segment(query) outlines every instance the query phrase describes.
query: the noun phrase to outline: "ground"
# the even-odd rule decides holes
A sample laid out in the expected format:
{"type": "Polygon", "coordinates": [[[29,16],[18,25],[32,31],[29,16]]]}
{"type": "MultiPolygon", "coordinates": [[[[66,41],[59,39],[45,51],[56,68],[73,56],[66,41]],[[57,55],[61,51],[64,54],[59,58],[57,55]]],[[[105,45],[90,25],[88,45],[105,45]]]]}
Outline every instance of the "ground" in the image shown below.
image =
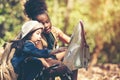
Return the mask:
{"type": "MultiPolygon", "coordinates": [[[[120,80],[120,64],[101,64],[94,66],[90,68],[88,70],[82,69],[84,68],[79,69],[77,80],[120,80]]],[[[56,79],[56,80],[60,80],[58,76],[56,79]]]]}
{"type": "Polygon", "coordinates": [[[79,69],[78,80],[120,80],[120,64],[100,64],[98,65],[97,65],[88,69],[87,71],[84,69],[79,69]]]}

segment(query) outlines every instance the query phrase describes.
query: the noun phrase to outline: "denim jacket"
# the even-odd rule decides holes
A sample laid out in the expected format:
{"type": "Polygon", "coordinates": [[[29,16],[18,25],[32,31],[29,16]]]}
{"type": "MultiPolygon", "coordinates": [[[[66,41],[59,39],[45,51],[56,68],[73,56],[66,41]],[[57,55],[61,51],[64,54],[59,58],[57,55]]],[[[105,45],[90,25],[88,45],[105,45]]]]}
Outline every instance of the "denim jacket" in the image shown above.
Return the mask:
{"type": "Polygon", "coordinates": [[[32,42],[28,41],[26,41],[23,47],[22,51],[20,51],[21,53],[20,54],[22,55],[16,55],[17,50],[16,50],[12,59],[11,62],[13,66],[16,73],[19,73],[20,69],[20,67],[21,63],[25,61],[27,59],[25,58],[31,57],[31,59],[39,58],[43,57],[44,58],[48,58],[49,56],[49,54],[51,50],[49,50],[45,49],[41,50],[35,47],[35,46],[32,42]]]}
{"type": "Polygon", "coordinates": [[[46,58],[50,57],[49,56],[49,54],[51,50],[43,49],[41,50],[36,47],[35,46],[32,42],[28,41],[26,41],[23,48],[23,55],[27,56],[31,56],[41,58],[41,57],[46,58]]]}

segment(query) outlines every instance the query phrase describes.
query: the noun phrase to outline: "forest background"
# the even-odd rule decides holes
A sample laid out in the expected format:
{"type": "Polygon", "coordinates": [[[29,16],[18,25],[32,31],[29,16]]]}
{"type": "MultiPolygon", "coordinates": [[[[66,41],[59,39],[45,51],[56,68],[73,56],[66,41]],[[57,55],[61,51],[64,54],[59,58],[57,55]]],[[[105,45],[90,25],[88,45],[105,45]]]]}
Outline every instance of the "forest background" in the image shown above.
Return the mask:
{"type": "MultiPolygon", "coordinates": [[[[120,20],[120,4],[119,6],[120,0],[46,0],[49,16],[50,14],[51,21],[54,26],[58,27],[64,31],[64,32],[70,36],[71,35],[73,30],[77,23],[81,20],[83,21],[86,35],[86,39],[88,43],[90,48],[91,60],[91,65],[94,65],[100,63],[107,63],[120,64],[120,20]]],[[[24,13],[24,9],[23,5],[26,0],[0,0],[0,50],[0,54],[2,54],[2,47],[4,43],[14,39],[18,34],[20,30],[21,27],[26,20],[28,20],[24,13]]]]}

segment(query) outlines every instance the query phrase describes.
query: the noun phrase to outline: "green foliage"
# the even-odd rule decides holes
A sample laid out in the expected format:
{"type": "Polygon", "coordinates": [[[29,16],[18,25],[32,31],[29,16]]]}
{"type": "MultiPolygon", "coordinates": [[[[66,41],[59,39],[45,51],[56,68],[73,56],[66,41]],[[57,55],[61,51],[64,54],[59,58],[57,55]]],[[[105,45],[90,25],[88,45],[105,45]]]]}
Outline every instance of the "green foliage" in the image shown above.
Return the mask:
{"type": "MultiPolygon", "coordinates": [[[[67,22],[68,20],[68,26],[65,26],[65,19],[67,7],[67,1],[71,1],[69,0],[46,0],[48,8],[48,12],[50,16],[52,24],[57,27],[61,28],[64,32],[64,29],[66,33],[67,34],[71,35],[74,28],[74,26],[76,26],[80,19],[81,20],[85,23],[84,24],[86,33],[86,37],[87,41],[90,46],[90,51],[92,54],[96,46],[97,45],[96,40],[99,40],[103,46],[103,48],[99,57],[101,62],[110,61],[107,59],[109,59],[108,57],[114,56],[111,62],[118,62],[120,58],[120,52],[119,48],[120,40],[120,28],[119,30],[120,22],[120,5],[119,7],[120,0],[73,0],[73,2],[69,11],[67,22]],[[98,39],[99,35],[101,39],[101,40],[98,39]],[[66,31],[65,29],[66,28],[66,31]]],[[[3,26],[0,25],[0,27],[3,27],[3,29],[5,36],[0,38],[0,44],[2,44],[6,41],[8,41],[15,38],[15,36],[19,33],[21,25],[25,21],[22,7],[20,3],[21,0],[3,0],[1,1],[0,2],[0,24],[3,24],[3,26]]]]}
{"type": "Polygon", "coordinates": [[[15,37],[18,33],[20,31],[20,27],[24,20],[23,19],[23,11],[19,0],[2,0],[0,3],[0,24],[4,24],[0,26],[1,27],[3,27],[3,32],[5,33],[0,33],[6,35],[3,37],[0,36],[1,37],[0,41],[1,40],[0,44],[3,44],[3,40],[6,41],[8,41],[15,38],[15,37]]]}

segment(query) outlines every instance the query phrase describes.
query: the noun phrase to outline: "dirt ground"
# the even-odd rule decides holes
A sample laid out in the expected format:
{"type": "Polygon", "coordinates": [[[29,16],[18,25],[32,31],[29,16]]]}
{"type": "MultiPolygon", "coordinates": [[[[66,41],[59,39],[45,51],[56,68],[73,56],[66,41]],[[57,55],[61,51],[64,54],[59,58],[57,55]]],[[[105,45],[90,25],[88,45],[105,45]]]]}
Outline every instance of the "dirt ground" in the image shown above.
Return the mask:
{"type": "MultiPolygon", "coordinates": [[[[77,80],[120,80],[120,64],[100,64],[95,66],[94,66],[90,68],[87,70],[86,70],[83,68],[79,69],[78,74],[77,80]]],[[[60,78],[58,77],[54,80],[60,80],[60,78]]]]}
{"type": "Polygon", "coordinates": [[[88,69],[87,71],[84,69],[79,69],[78,78],[78,80],[120,80],[120,64],[101,64],[97,65],[88,69]]]}

